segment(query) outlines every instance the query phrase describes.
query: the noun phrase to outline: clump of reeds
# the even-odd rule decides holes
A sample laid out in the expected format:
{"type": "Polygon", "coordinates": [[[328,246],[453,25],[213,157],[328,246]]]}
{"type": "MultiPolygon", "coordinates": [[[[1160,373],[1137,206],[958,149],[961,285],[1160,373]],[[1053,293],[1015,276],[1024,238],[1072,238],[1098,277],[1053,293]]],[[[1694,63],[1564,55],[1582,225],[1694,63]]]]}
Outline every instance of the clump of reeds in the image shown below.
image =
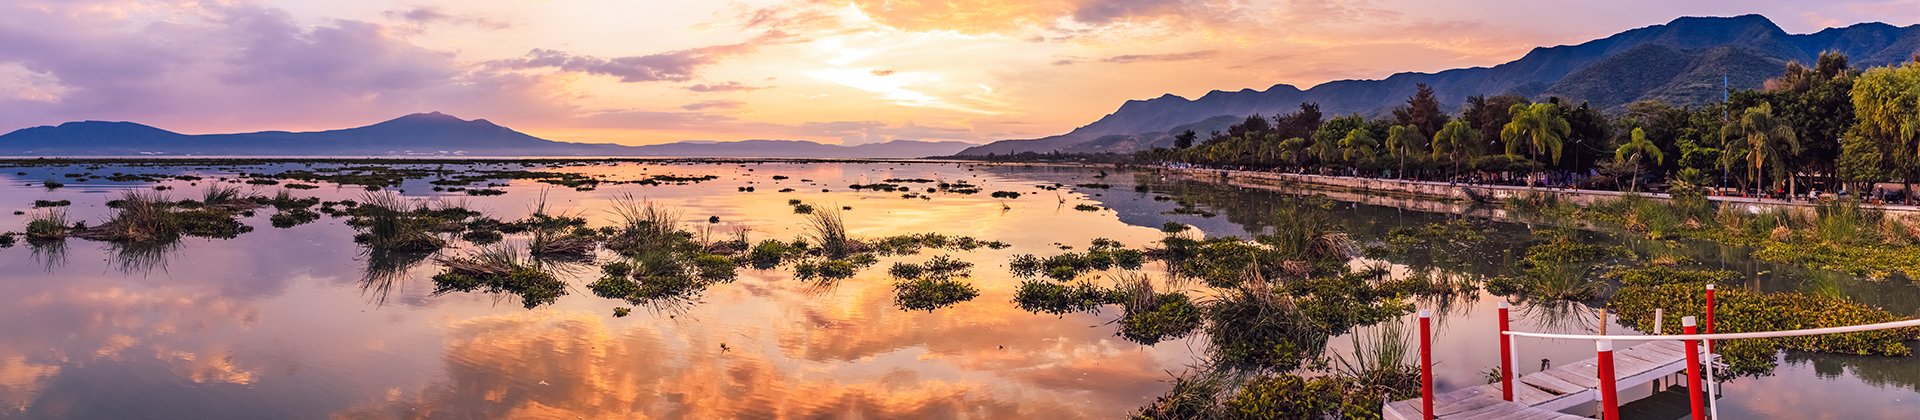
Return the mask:
{"type": "Polygon", "coordinates": [[[162,242],[177,239],[180,234],[180,225],[170,210],[173,204],[158,192],[135,190],[127,190],[117,202],[117,213],[107,222],[88,230],[82,234],[85,238],[122,242],[162,242]]]}
{"type": "Polygon", "coordinates": [[[861,244],[849,236],[841,211],[829,208],[807,214],[806,225],[808,236],[827,256],[835,258],[843,257],[861,251],[861,244]]]}
{"type": "Polygon", "coordinates": [[[355,241],[380,250],[415,252],[429,252],[437,250],[444,246],[445,242],[428,229],[427,223],[416,216],[419,211],[427,209],[424,204],[413,202],[393,192],[368,192],[363,195],[359,206],[354,208],[355,219],[348,223],[364,229],[363,233],[355,237],[355,241]]]}
{"type": "Polygon", "coordinates": [[[630,253],[635,250],[657,248],[671,248],[689,242],[690,236],[679,229],[681,212],[655,203],[645,199],[638,199],[628,194],[623,194],[614,198],[612,212],[621,222],[613,236],[607,240],[606,247],[617,252],[630,253]]]}
{"type": "Polygon", "coordinates": [[[517,249],[507,244],[483,248],[467,256],[435,258],[436,262],[444,267],[444,271],[433,277],[436,285],[436,295],[453,291],[469,292],[478,290],[490,293],[512,293],[520,296],[524,307],[529,309],[556,301],[559,297],[566,294],[566,283],[544,271],[532,260],[521,256],[517,249]]]}
{"type": "Polygon", "coordinates": [[[64,239],[67,235],[72,226],[67,214],[64,210],[50,208],[35,212],[30,218],[24,233],[28,241],[44,241],[64,239]]]}

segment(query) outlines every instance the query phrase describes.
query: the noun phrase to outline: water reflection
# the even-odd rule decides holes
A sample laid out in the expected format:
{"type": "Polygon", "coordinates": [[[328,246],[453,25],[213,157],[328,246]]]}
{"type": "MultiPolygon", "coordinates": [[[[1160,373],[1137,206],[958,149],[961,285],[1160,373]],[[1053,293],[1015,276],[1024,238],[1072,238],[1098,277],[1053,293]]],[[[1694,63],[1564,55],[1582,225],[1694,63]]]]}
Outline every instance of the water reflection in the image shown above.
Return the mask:
{"type": "MultiPolygon", "coordinates": [[[[1019,280],[1006,272],[1013,253],[1054,254],[1053,243],[1083,244],[1098,236],[1138,245],[1159,240],[1168,221],[1196,227],[1194,238],[1271,233],[1295,207],[1322,213],[1360,241],[1378,241],[1395,228],[1448,223],[1456,217],[1418,211],[1419,201],[1399,200],[1408,209],[1288,198],[1257,190],[1171,182],[1138,192],[1124,172],[1099,181],[1086,169],[942,166],[937,164],[622,164],[566,168],[597,177],[632,179],[658,174],[721,177],[695,186],[604,184],[595,191],[552,189],[549,201],[595,210],[623,192],[685,207],[692,215],[751,226],[758,237],[788,239],[804,234],[786,199],[849,205],[848,228],[861,238],[930,231],[1008,241],[1014,248],[953,255],[976,264],[971,281],[981,295],[931,313],[900,311],[886,270],[871,270],[826,285],[797,281],[788,270],[743,270],[738,281],[714,285],[686,304],[663,304],[616,319],[608,310],[628,303],[582,291],[600,273],[592,267],[560,276],[572,293],[533,311],[480,294],[430,295],[418,284],[438,271],[430,253],[380,253],[347,246],[356,230],[333,218],[285,229],[261,229],[230,240],[188,241],[157,250],[28,243],[28,252],[0,249],[0,364],[0,417],[63,418],[506,417],[510,418],[613,417],[754,418],[811,417],[916,418],[1113,418],[1133,411],[1170,389],[1170,374],[1198,366],[1209,345],[1204,333],[1143,347],[1115,335],[1117,312],[1036,316],[1011,304],[1019,280]],[[1021,191],[1019,199],[936,193],[929,200],[846,188],[847,184],[892,178],[963,179],[991,190],[1021,191]],[[1215,215],[1175,213],[1181,199],[1215,215]],[[1088,181],[1115,184],[1104,190],[1070,187],[1088,181]],[[1099,205],[1108,211],[1075,211],[1073,204],[1099,205]]],[[[1805,408],[1862,400],[1861,410],[1884,406],[1881,396],[1917,401],[1911,359],[1790,356],[1774,376],[1729,382],[1729,408],[1775,416],[1809,415],[1805,408]],[[1765,396],[1797,387],[1847,390],[1821,393],[1825,403],[1778,407],[1765,396]]],[[[1465,284],[1514,273],[1521,250],[1539,241],[1531,225],[1496,222],[1474,226],[1485,238],[1377,257],[1396,278],[1422,274],[1437,284],[1465,284]]],[[[1755,274],[1762,289],[1826,289],[1903,313],[1920,309],[1911,286],[1875,283],[1757,264],[1740,251],[1711,245],[1639,243],[1583,232],[1580,240],[1653,248],[1755,274]]],[[[1443,313],[1436,350],[1443,390],[1482,382],[1492,359],[1492,306],[1504,298],[1470,290],[1416,302],[1443,313]]],[[[1570,301],[1518,301],[1515,328],[1557,332],[1592,331],[1598,322],[1593,309],[1570,301]]],[[[96,221],[107,193],[78,186],[51,192],[0,184],[0,206],[20,207],[35,199],[73,199],[76,216],[96,221]]],[[[471,206],[516,221],[542,185],[514,181],[505,196],[472,198],[471,206]]],[[[1311,335],[1312,352],[1354,358],[1355,350],[1385,341],[1378,325],[1348,335],[1311,335]]],[[[1592,357],[1591,345],[1524,341],[1521,355],[1564,362],[1592,357]]],[[[327,185],[298,193],[335,201],[361,197],[363,188],[327,185]]],[[[195,169],[209,183],[234,172],[273,173],[280,165],[195,169]]],[[[426,179],[410,179],[392,189],[416,198],[438,195],[426,179]]],[[[180,172],[182,168],[70,168],[51,172],[180,172]]],[[[613,224],[605,214],[587,213],[593,227],[613,224]]],[[[877,267],[909,260],[888,256],[877,267]]],[[[263,226],[265,215],[244,222],[263,226]]]]}

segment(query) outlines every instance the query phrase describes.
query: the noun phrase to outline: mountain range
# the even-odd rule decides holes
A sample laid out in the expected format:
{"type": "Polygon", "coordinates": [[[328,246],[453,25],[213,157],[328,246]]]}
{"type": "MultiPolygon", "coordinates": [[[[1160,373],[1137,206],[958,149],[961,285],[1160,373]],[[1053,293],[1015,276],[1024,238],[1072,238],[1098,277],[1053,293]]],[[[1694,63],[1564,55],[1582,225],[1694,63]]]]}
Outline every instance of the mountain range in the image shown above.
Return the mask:
{"type": "Polygon", "coordinates": [[[1072,153],[1125,152],[1172,144],[1172,135],[1190,129],[1204,135],[1255,114],[1272,115],[1294,111],[1302,102],[1316,102],[1327,116],[1354,113],[1380,117],[1405,101],[1421,83],[1431,86],[1445,109],[1458,109],[1468,96],[1514,94],[1536,99],[1554,97],[1615,111],[1634,101],[1656,99],[1675,104],[1696,105],[1720,99],[1723,82],[1735,88],[1756,88],[1782,71],[1789,60],[1810,64],[1823,50],[1844,53],[1855,67],[1880,66],[1908,61],[1920,52],[1920,25],[1897,27],[1882,23],[1864,23],[1807,34],[1789,34],[1762,15],[1730,17],[1681,17],[1668,23],[1635,29],[1575,45],[1535,48],[1517,60],[1490,67],[1463,68],[1430,73],[1398,73],[1381,80],[1339,80],[1304,89],[1280,83],[1265,90],[1212,91],[1194,100],[1170,94],[1151,99],[1127,101],[1111,114],[1064,134],[1034,139],[1005,140],[966,149],[960,156],[1058,151],[1072,153]]]}
{"type": "Polygon", "coordinates": [[[416,156],[641,156],[825,158],[909,158],[950,155],[974,144],[950,141],[936,142],[905,140],[849,146],[790,140],[752,140],[732,142],[686,142],[641,146],[560,142],[538,138],[482,119],[468,120],[437,112],[413,114],[363,127],[311,132],[266,131],[249,133],[189,135],[131,122],[81,121],[27,128],[0,135],[0,155],[33,156],[235,155],[416,156]]]}

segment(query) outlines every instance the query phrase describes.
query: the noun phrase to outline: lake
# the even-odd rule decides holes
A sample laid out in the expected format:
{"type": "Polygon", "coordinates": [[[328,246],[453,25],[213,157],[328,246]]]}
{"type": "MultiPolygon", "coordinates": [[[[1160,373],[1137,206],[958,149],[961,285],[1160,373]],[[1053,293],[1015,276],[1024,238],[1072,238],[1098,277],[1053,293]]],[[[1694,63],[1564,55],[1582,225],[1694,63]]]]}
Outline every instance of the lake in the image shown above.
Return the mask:
{"type": "MultiPolygon", "coordinates": [[[[1509,274],[1526,247],[1563,226],[1483,208],[1448,214],[1394,200],[1244,188],[1158,173],[1089,168],[926,162],[425,162],[379,165],[428,173],[384,189],[410,199],[454,203],[505,222],[543,213],[578,215],[591,227],[615,225],[617,200],[631,196],[679,211],[682,228],[713,235],[785,240],[808,235],[807,220],[790,200],[841,213],[849,234],[859,239],[930,233],[1006,243],[1007,248],[928,249],[912,255],[887,255],[848,278],[831,282],[801,281],[790,268],[740,268],[734,280],[710,285],[683,300],[639,304],[597,296],[587,287],[603,274],[595,264],[554,264],[566,294],[530,310],[513,294],[435,290],[436,258],[385,265],[358,244],[348,218],[329,216],[287,228],[273,227],[271,206],[239,220],[252,229],[230,239],[189,238],[155,250],[70,238],[57,245],[19,243],[0,255],[0,418],[1113,418],[1126,416],[1170,390],[1175,378],[1207,364],[1204,331],[1146,346],[1117,335],[1119,307],[1060,315],[1030,312],[1013,303],[1022,281],[1008,267],[1017,255],[1083,251],[1097,237],[1144,249],[1162,239],[1168,222],[1191,226],[1203,237],[1244,236],[1274,227],[1280,206],[1329,217],[1369,252],[1351,265],[1384,268],[1394,275],[1453,276],[1477,280],[1509,274]],[[889,266],[941,257],[969,261],[976,297],[929,311],[901,309],[889,266]],[[1467,246],[1379,250],[1395,228],[1427,226],[1459,219],[1485,234],[1467,246]],[[565,172],[608,181],[578,189],[528,178],[433,183],[475,171],[565,172]],[[901,184],[903,192],[848,187],[880,183],[901,184]],[[477,195],[435,187],[499,190],[503,195],[477,195]],[[973,193],[934,187],[940,182],[972,185],[973,193]]],[[[108,204],[127,190],[166,186],[170,199],[198,198],[210,184],[235,186],[250,194],[364,201],[366,187],[306,180],[313,190],[246,182],[242,174],[353,170],[366,162],[232,162],[212,163],[0,164],[0,230],[22,231],[37,200],[68,200],[68,217],[97,225],[115,214],[108,204]]],[[[1728,418],[1903,418],[1920,408],[1920,360],[1785,352],[1770,375],[1736,378],[1723,384],[1721,413],[1728,418]]],[[[1909,317],[1920,316],[1920,287],[1758,262],[1743,249],[1707,243],[1657,243],[1601,230],[1579,230],[1577,240],[1676,255],[1748,274],[1749,283],[1723,287],[1831,292],[1909,317]]],[[[1476,292],[1412,303],[1437,312],[1434,352],[1442,391],[1485,383],[1487,368],[1497,366],[1494,307],[1503,297],[1476,292]]],[[[1587,334],[1599,325],[1597,309],[1582,304],[1519,302],[1514,312],[1515,330],[1587,334]]],[[[1522,339],[1523,374],[1539,370],[1533,361],[1568,362],[1594,357],[1590,343],[1522,339]]],[[[468,255],[484,247],[454,238],[436,256],[468,255]]],[[[1345,335],[1327,338],[1327,358],[1353,351],[1345,335]]],[[[505,244],[525,244],[527,234],[507,234],[505,244]]],[[[1150,262],[1139,271],[1156,275],[1164,268],[1150,262]]],[[[1610,334],[1638,333],[1612,322],[1610,334]]],[[[1205,296],[1202,286],[1169,286],[1205,296]]]]}

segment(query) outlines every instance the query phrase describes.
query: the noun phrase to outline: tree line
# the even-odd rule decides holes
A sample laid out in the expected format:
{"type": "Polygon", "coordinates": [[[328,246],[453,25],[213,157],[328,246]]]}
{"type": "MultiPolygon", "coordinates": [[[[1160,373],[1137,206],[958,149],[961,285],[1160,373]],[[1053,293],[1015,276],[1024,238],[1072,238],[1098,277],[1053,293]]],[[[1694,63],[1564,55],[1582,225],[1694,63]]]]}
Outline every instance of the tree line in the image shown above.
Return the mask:
{"type": "Polygon", "coordinates": [[[1552,98],[1537,103],[1519,95],[1469,96],[1457,115],[1445,112],[1432,89],[1423,84],[1387,117],[1369,118],[1355,114],[1327,117],[1314,102],[1277,116],[1254,115],[1224,130],[1204,135],[1190,131],[1175,135],[1172,147],[1157,147],[1134,154],[1135,161],[1406,179],[1544,185],[1627,190],[1721,186],[1741,193],[1773,196],[1812,190],[1870,192],[1881,182],[1898,182],[1910,186],[1920,178],[1920,57],[1900,65],[1857,70],[1840,53],[1821,53],[1812,67],[1794,61],[1759,89],[1730,90],[1724,102],[1697,106],[1679,106],[1654,100],[1634,102],[1613,113],[1552,98]]]}

